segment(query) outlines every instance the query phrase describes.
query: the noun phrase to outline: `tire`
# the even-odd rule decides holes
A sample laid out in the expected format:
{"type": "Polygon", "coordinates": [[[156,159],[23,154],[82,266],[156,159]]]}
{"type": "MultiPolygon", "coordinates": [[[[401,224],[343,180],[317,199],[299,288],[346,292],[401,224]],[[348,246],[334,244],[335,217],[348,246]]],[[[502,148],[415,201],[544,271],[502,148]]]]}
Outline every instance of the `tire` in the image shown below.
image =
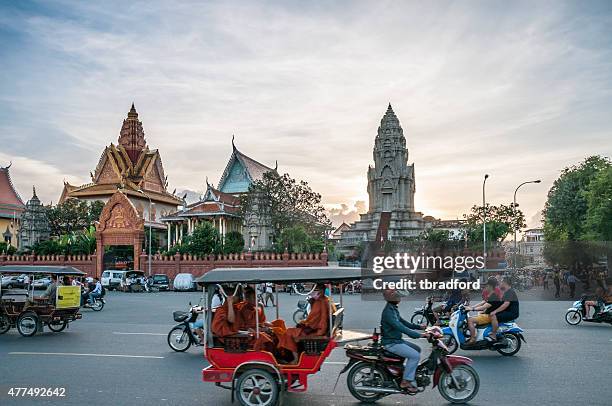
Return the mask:
{"type": "Polygon", "coordinates": [[[569,310],[565,315],[565,319],[568,324],[573,325],[579,325],[582,320],[582,316],[580,311],[576,310],[569,310]]]}
{"type": "Polygon", "coordinates": [[[104,302],[103,302],[100,300],[96,299],[94,303],[91,307],[92,310],[97,312],[102,310],[104,307],[104,302]]]}
{"type": "Polygon", "coordinates": [[[0,316],[0,335],[3,334],[4,334],[10,330],[11,326],[10,320],[9,319],[7,315],[3,314],[1,315],[0,316]]]}
{"type": "Polygon", "coordinates": [[[450,335],[444,335],[443,339],[442,337],[442,341],[448,348],[448,354],[452,354],[456,352],[459,346],[454,336],[450,335]]]}
{"type": "Polygon", "coordinates": [[[355,384],[360,379],[359,375],[371,374],[367,382],[367,386],[380,386],[385,381],[386,373],[379,368],[369,363],[363,362],[358,362],[352,366],[347,375],[347,386],[352,396],[361,402],[366,403],[373,403],[385,396],[385,394],[377,393],[371,393],[359,391],[355,384]]]}
{"type": "Polygon", "coordinates": [[[187,330],[188,327],[183,325],[184,326],[177,326],[170,330],[168,334],[167,339],[168,344],[174,351],[179,352],[183,352],[190,348],[191,344],[191,339],[187,330]]]}
{"type": "Polygon", "coordinates": [[[30,311],[26,311],[19,316],[16,326],[18,331],[22,336],[26,337],[30,337],[36,334],[38,327],[39,319],[36,313],[30,311]]]}
{"type": "Polygon", "coordinates": [[[428,321],[425,315],[420,311],[418,311],[414,313],[411,318],[411,323],[419,325],[426,323],[429,325],[428,321]]]}
{"type": "Polygon", "coordinates": [[[235,395],[241,405],[246,406],[273,406],[277,404],[279,399],[279,386],[277,380],[268,372],[261,369],[255,368],[248,370],[241,374],[236,383],[235,395]]]}
{"type": "Polygon", "coordinates": [[[301,310],[296,310],[293,315],[293,321],[297,324],[306,318],[306,314],[305,311],[301,310]]]}
{"type": "Polygon", "coordinates": [[[53,332],[60,332],[64,330],[67,326],[68,325],[68,321],[64,320],[57,324],[49,323],[47,324],[49,329],[53,332]]]}
{"type": "Polygon", "coordinates": [[[505,356],[512,356],[517,353],[518,353],[521,347],[521,341],[520,337],[516,334],[512,333],[504,333],[502,339],[503,340],[509,340],[512,344],[510,348],[501,348],[497,349],[498,353],[505,356]]]}
{"type": "Polygon", "coordinates": [[[442,369],[438,386],[440,394],[448,401],[452,403],[466,403],[473,399],[478,393],[480,382],[478,374],[471,366],[462,364],[454,367],[450,374],[442,369]],[[454,376],[456,380],[458,380],[460,385],[466,385],[461,396],[450,392],[453,390],[454,384],[451,376],[454,376]]]}

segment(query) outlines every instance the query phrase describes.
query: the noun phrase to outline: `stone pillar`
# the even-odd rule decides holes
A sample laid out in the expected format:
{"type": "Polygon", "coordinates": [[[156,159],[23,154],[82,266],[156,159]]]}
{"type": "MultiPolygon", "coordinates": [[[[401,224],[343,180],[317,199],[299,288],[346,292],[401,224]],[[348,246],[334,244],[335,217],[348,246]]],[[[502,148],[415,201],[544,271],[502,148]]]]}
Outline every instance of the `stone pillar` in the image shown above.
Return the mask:
{"type": "Polygon", "coordinates": [[[104,251],[104,247],[102,243],[102,237],[100,234],[97,238],[96,262],[96,267],[94,271],[94,275],[97,277],[100,277],[103,271],[103,263],[104,251]]]}
{"type": "Polygon", "coordinates": [[[140,270],[140,263],[141,245],[139,241],[135,241],[133,247],[134,252],[133,256],[134,262],[134,269],[136,270],[140,270]]]}
{"type": "Polygon", "coordinates": [[[171,246],[171,223],[168,223],[167,226],[167,249],[169,250],[171,246]]]}
{"type": "Polygon", "coordinates": [[[183,222],[179,223],[179,238],[182,242],[183,236],[183,223],[181,223],[183,222]]]}

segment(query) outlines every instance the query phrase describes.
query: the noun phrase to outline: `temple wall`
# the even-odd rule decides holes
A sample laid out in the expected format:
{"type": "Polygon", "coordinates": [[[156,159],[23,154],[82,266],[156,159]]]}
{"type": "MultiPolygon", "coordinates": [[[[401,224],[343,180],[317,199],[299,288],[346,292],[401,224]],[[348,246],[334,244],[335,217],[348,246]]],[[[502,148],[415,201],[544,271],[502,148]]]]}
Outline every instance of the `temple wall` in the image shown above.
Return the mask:
{"type": "MultiPolygon", "coordinates": [[[[164,256],[156,254],[152,256],[151,267],[151,274],[162,273],[166,274],[172,279],[179,273],[190,273],[196,277],[202,275],[212,269],[221,267],[236,268],[277,267],[304,267],[327,266],[327,253],[306,254],[248,253],[217,255],[210,255],[199,257],[183,254],[177,254],[173,256],[164,256]]],[[[72,266],[84,272],[89,276],[96,276],[96,255],[78,255],[74,256],[54,255],[39,256],[35,255],[11,256],[0,254],[0,266],[7,265],[37,265],[60,266],[72,266]]],[[[148,268],[148,257],[146,253],[140,253],[140,269],[146,272],[148,268]]],[[[98,275],[103,272],[99,270],[98,275]]]]}

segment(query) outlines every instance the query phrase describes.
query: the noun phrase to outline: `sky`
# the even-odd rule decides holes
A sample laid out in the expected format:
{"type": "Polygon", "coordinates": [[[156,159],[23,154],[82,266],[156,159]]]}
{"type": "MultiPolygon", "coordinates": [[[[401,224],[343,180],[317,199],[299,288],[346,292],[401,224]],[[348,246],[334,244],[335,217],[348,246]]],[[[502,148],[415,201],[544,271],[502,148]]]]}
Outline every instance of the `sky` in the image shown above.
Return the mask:
{"type": "Polygon", "coordinates": [[[44,203],[58,200],[64,180],[74,184],[87,183],[105,146],[116,141],[123,121],[133,101],[143,122],[148,146],[160,150],[170,189],[204,191],[206,177],[216,184],[230,155],[232,133],[239,150],[259,161],[307,181],[334,213],[334,221],[351,220],[367,208],[367,167],[373,163],[372,152],[376,130],[389,102],[400,120],[416,175],[416,210],[445,220],[459,218],[482,199],[482,176],[489,173],[486,189],[488,204],[510,203],[517,184],[539,178],[543,183],[521,187],[517,198],[530,226],[538,226],[548,190],[563,168],[596,154],[612,157],[612,1],[569,2],[555,1],[521,2],[489,1],[451,2],[368,1],[188,2],[161,1],[49,2],[0,2],[0,166],[11,164],[12,179],[24,199],[30,198],[33,184],[44,203]]]}

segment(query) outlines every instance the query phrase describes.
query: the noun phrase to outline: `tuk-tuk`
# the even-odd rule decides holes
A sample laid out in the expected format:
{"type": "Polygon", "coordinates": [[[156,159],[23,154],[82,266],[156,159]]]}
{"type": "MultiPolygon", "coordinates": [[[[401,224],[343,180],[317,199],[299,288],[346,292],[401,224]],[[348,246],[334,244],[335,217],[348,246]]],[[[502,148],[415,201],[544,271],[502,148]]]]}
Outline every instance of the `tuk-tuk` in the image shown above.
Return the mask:
{"type": "Polygon", "coordinates": [[[43,325],[47,325],[52,332],[61,332],[68,326],[69,322],[79,319],[83,316],[79,313],[81,298],[81,286],[62,286],[58,283],[56,287],[54,297],[34,297],[34,283],[37,278],[44,276],[54,276],[58,278],[69,277],[83,277],[87,274],[71,266],[0,266],[0,277],[15,275],[27,275],[31,282],[23,289],[3,289],[0,285],[0,335],[7,332],[14,326],[22,336],[27,337],[35,335],[38,331],[42,331],[43,325]]]}
{"type": "MultiPolygon", "coordinates": [[[[259,311],[255,310],[256,328],[254,332],[242,331],[234,336],[224,336],[222,343],[211,331],[213,312],[205,312],[206,339],[205,348],[205,357],[211,365],[202,370],[202,379],[206,382],[214,382],[217,386],[232,390],[232,400],[236,397],[242,405],[276,405],[282,392],[305,392],[308,387],[308,375],[317,373],[325,360],[334,348],[345,343],[368,339],[371,335],[341,329],[344,309],[341,305],[335,312],[332,311],[333,301],[329,300],[330,305],[328,331],[324,336],[309,336],[301,338],[298,345],[300,355],[296,364],[281,363],[274,354],[268,351],[252,349],[248,343],[260,337],[259,311]]],[[[195,280],[203,288],[206,306],[210,310],[215,288],[235,286],[234,294],[240,285],[252,285],[257,292],[260,283],[289,284],[312,282],[327,284],[331,293],[331,285],[362,279],[361,268],[325,267],[297,267],[293,268],[239,268],[213,269],[195,280]]],[[[278,319],[278,297],[276,310],[278,319]]]]}

